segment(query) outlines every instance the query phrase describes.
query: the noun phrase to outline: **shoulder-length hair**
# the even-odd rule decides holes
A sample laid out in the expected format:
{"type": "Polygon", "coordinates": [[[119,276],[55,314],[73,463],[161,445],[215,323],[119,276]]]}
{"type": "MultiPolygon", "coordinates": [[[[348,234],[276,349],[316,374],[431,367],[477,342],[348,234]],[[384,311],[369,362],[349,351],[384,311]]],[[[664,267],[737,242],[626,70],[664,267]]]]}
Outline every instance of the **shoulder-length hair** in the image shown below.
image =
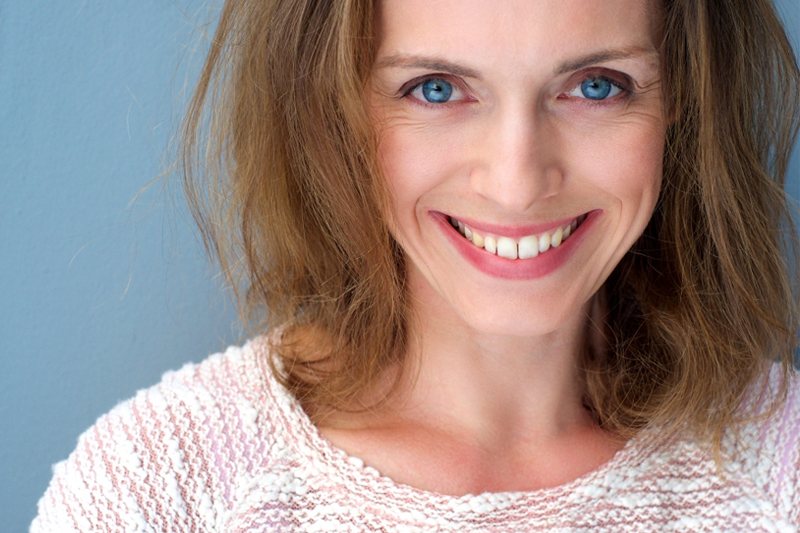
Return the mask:
{"type": "MultiPolygon", "coordinates": [[[[262,331],[280,325],[282,333],[274,348],[279,378],[313,413],[348,406],[391,367],[402,363],[408,338],[404,255],[388,230],[382,207],[390,204],[376,161],[377,138],[369,119],[365,97],[376,50],[375,8],[372,0],[226,0],[183,130],[182,160],[187,195],[207,246],[237,294],[242,315],[262,331]]],[[[601,425],[626,436],[652,422],[674,429],[688,427],[718,443],[722,431],[747,414],[744,401],[777,358],[784,378],[775,398],[782,400],[791,367],[798,323],[794,269],[796,252],[794,228],[783,185],[798,126],[800,72],[783,28],[770,0],[662,0],[663,40],[661,48],[665,109],[671,121],[666,139],[663,186],[658,206],[646,231],[605,284],[607,352],[584,354],[586,401],[601,425]]]]}

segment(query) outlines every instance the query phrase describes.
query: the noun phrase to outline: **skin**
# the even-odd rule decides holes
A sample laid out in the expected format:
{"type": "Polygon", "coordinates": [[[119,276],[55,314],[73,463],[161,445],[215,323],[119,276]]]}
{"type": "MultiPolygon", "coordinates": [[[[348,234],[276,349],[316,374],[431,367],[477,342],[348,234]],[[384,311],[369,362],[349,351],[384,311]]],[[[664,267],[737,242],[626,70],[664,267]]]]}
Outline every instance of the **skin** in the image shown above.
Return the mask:
{"type": "Polygon", "coordinates": [[[398,482],[426,490],[455,495],[538,489],[568,483],[607,462],[625,443],[599,429],[583,405],[577,360],[591,338],[589,314],[598,310],[595,295],[618,262],[644,230],[658,198],[666,123],[663,112],[658,52],[658,28],[648,2],[641,0],[438,0],[385,0],[380,7],[380,43],[372,81],[372,110],[380,136],[379,156],[394,200],[388,210],[393,233],[408,257],[412,312],[409,363],[401,369],[399,393],[382,410],[359,414],[333,413],[320,424],[320,431],[333,443],[398,482]],[[569,219],[592,212],[593,224],[579,227],[584,235],[571,255],[554,272],[532,279],[503,279],[474,268],[448,239],[432,213],[514,228],[569,219]],[[578,88],[585,79],[602,76],[625,88],[602,102],[589,101],[578,88]],[[428,77],[449,81],[456,91],[446,104],[429,104],[417,85],[428,77]]]}

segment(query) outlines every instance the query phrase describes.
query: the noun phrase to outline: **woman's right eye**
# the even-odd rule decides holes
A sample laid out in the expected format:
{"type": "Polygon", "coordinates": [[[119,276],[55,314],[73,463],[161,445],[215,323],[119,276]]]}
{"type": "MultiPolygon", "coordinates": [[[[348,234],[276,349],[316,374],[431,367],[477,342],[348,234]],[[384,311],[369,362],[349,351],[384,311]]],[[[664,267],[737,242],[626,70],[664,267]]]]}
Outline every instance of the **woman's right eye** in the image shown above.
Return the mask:
{"type": "Polygon", "coordinates": [[[462,91],[452,83],[442,78],[429,78],[424,80],[406,93],[406,96],[410,95],[422,102],[433,104],[442,104],[465,99],[462,91]]]}

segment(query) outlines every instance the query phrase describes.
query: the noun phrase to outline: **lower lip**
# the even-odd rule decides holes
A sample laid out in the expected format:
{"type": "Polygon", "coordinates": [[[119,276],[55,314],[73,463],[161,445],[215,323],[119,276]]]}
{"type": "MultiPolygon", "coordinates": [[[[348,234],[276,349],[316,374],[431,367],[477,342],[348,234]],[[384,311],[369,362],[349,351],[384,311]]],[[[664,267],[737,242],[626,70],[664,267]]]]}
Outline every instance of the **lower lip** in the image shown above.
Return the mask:
{"type": "Polygon", "coordinates": [[[503,279],[518,280],[528,280],[544,277],[558,269],[566,263],[585,238],[599,217],[600,211],[592,211],[575,231],[560,246],[550,249],[534,258],[510,260],[487,252],[481,248],[476,247],[464,237],[450,224],[447,216],[437,212],[429,212],[432,218],[460,254],[477,269],[490,276],[503,279]]]}

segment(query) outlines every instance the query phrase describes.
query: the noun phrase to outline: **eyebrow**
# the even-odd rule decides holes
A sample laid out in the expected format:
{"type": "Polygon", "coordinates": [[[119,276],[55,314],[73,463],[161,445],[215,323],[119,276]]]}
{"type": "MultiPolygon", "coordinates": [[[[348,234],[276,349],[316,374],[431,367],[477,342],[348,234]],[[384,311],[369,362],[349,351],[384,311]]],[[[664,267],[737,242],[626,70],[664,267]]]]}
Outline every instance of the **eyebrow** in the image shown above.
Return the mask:
{"type": "Polygon", "coordinates": [[[417,68],[437,71],[450,74],[461,77],[471,78],[481,80],[483,79],[479,72],[471,68],[453,63],[443,59],[432,57],[396,54],[383,57],[376,65],[377,68],[417,68]]]}
{"type": "Polygon", "coordinates": [[[651,56],[655,64],[658,64],[659,55],[654,49],[637,47],[623,50],[610,50],[592,54],[562,63],[555,71],[558,75],[567,73],[582,69],[589,66],[610,61],[651,56]]]}
{"type": "MultiPolygon", "coordinates": [[[[414,68],[430,70],[446,73],[461,77],[465,77],[482,80],[481,74],[475,69],[435,57],[413,55],[393,54],[380,59],[376,64],[376,68],[414,68]]],[[[555,69],[555,73],[559,75],[582,69],[592,65],[610,61],[641,57],[652,56],[656,64],[658,60],[658,54],[654,49],[637,47],[628,49],[602,51],[562,63],[555,69]]]]}

